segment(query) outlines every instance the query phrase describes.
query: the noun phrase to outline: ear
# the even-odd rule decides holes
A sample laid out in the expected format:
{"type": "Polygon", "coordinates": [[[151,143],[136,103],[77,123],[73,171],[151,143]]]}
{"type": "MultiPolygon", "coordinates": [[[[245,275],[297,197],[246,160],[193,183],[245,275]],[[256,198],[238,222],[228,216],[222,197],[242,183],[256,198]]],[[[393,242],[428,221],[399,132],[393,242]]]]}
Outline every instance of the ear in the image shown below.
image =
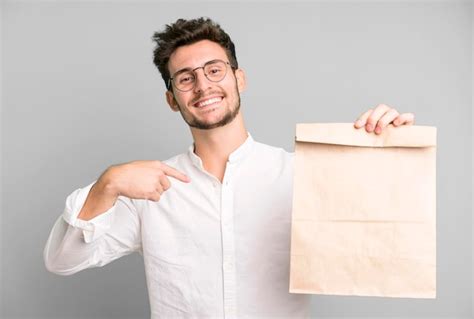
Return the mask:
{"type": "Polygon", "coordinates": [[[246,90],[246,78],[244,70],[243,70],[239,68],[235,70],[235,75],[237,82],[237,86],[240,94],[241,93],[246,90]]]}
{"type": "Polygon", "coordinates": [[[174,112],[178,112],[179,110],[179,108],[176,100],[172,91],[168,90],[166,92],[166,98],[167,102],[170,107],[174,112]]]}

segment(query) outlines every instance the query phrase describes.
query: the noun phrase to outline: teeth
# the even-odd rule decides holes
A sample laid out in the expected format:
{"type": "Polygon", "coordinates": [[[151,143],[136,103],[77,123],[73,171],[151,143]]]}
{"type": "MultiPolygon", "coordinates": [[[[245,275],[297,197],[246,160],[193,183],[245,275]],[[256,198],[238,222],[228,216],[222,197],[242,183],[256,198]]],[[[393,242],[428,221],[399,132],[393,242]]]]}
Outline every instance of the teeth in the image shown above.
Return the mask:
{"type": "Polygon", "coordinates": [[[208,100],[198,103],[197,106],[200,107],[207,106],[207,105],[221,101],[222,98],[218,97],[220,98],[212,98],[208,100]]]}

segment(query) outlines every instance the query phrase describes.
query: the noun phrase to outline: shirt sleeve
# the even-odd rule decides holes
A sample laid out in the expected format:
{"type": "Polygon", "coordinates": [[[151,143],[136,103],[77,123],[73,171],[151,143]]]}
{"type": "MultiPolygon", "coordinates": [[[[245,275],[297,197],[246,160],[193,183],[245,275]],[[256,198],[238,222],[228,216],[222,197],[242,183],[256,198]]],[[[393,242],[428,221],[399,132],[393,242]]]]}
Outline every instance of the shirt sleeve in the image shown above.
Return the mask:
{"type": "Polygon", "coordinates": [[[90,190],[95,182],[83,188],[75,190],[67,197],[64,212],[56,221],[48,238],[43,254],[45,265],[49,271],[60,275],[71,275],[84,269],[103,266],[123,256],[136,251],[142,254],[141,239],[140,218],[135,204],[128,198],[119,196],[114,206],[105,212],[88,221],[82,220],[77,218],[85,202],[90,190]]]}
{"type": "Polygon", "coordinates": [[[91,189],[95,182],[94,182],[81,189],[78,189],[68,196],[62,217],[68,224],[82,230],[84,241],[88,244],[101,236],[109,229],[113,221],[114,211],[117,205],[115,205],[105,212],[87,221],[79,219],[78,216],[84,204],[91,189]]]}

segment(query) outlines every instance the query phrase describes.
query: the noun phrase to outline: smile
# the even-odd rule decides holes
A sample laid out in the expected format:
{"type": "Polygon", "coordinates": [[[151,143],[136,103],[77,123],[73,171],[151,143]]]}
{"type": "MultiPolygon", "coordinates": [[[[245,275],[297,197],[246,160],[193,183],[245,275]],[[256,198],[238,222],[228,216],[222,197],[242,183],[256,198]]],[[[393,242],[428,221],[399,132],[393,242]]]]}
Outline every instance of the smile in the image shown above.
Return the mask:
{"type": "Polygon", "coordinates": [[[211,105],[221,102],[223,99],[223,97],[214,97],[194,104],[194,106],[200,108],[211,105]]]}

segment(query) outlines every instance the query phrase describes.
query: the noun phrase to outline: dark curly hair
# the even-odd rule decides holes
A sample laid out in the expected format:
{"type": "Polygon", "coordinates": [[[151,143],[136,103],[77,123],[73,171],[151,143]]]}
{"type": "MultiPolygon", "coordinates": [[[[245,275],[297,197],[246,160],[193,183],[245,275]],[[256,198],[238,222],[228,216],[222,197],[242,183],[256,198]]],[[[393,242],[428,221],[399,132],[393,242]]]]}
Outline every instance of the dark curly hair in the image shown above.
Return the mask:
{"type": "Polygon", "coordinates": [[[200,18],[188,20],[183,19],[179,19],[175,22],[166,26],[164,32],[155,32],[152,38],[157,44],[153,52],[153,62],[156,66],[161,74],[166,86],[169,91],[170,89],[168,83],[170,78],[170,74],[168,68],[168,64],[170,56],[178,47],[195,43],[201,40],[209,40],[217,43],[225,50],[230,63],[233,67],[238,68],[238,64],[235,51],[235,47],[229,35],[215,22],[209,18],[200,17],[200,18]]]}

